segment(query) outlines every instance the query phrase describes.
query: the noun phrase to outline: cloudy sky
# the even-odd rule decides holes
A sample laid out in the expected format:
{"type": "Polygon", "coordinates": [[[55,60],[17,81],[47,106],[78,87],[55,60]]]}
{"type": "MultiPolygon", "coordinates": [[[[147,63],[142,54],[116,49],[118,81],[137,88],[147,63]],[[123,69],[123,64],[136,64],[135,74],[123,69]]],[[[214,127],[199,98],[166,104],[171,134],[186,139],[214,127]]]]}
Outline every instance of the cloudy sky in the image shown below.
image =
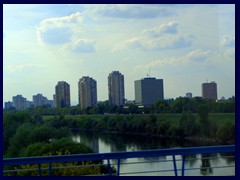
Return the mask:
{"type": "Polygon", "coordinates": [[[32,101],[32,96],[40,92],[49,99],[53,99],[52,97],[55,92],[55,86],[58,81],[65,81],[70,84],[71,94],[71,104],[76,105],[78,101],[78,80],[83,76],[89,76],[97,81],[98,100],[108,100],[107,75],[114,70],[120,71],[125,76],[125,97],[130,100],[134,100],[134,81],[146,77],[150,69],[150,76],[164,80],[164,98],[173,98],[184,96],[186,92],[192,92],[194,96],[201,96],[201,83],[215,81],[218,86],[218,99],[223,96],[227,98],[235,95],[235,5],[189,5],[185,4],[173,5],[152,5],[75,5],[54,5],[33,4],[16,5],[4,4],[3,9],[3,101],[12,101],[12,96],[20,94],[32,101]]]}

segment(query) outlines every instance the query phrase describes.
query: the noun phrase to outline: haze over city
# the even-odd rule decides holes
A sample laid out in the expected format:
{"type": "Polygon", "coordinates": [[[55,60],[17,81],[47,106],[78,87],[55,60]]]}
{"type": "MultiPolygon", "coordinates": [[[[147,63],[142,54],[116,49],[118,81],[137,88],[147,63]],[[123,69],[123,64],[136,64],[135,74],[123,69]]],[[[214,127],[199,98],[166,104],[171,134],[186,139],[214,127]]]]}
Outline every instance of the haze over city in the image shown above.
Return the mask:
{"type": "Polygon", "coordinates": [[[43,5],[31,4],[17,5],[3,4],[3,102],[11,101],[13,96],[21,94],[31,101],[34,94],[41,93],[49,99],[53,99],[56,85],[58,81],[65,81],[70,84],[71,104],[78,104],[78,81],[83,76],[89,76],[97,80],[97,96],[99,101],[108,99],[108,75],[113,71],[119,71],[124,75],[125,91],[125,99],[134,100],[134,81],[146,77],[150,69],[150,76],[164,80],[164,98],[175,98],[181,96],[185,96],[186,92],[192,92],[193,96],[201,96],[201,84],[207,81],[215,81],[218,86],[218,98],[235,96],[235,5],[188,5],[184,4],[176,5],[78,5],[43,5]]]}

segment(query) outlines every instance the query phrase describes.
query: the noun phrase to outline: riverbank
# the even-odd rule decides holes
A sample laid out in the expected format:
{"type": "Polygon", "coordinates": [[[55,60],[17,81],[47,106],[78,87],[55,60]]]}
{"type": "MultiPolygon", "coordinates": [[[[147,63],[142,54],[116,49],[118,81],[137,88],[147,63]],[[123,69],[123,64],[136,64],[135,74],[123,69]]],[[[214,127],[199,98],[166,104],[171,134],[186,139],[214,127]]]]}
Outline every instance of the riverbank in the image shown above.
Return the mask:
{"type": "Polygon", "coordinates": [[[212,142],[220,144],[225,144],[234,143],[235,137],[235,114],[209,114],[207,124],[201,124],[201,120],[199,114],[188,114],[187,116],[182,114],[171,114],[127,115],[115,114],[117,115],[70,115],[62,116],[42,117],[46,121],[50,121],[55,124],[56,127],[64,127],[81,130],[100,133],[109,133],[128,134],[146,136],[154,136],[167,138],[184,139],[190,139],[195,141],[199,141],[212,142]],[[208,127],[208,132],[203,130],[208,127]]]}

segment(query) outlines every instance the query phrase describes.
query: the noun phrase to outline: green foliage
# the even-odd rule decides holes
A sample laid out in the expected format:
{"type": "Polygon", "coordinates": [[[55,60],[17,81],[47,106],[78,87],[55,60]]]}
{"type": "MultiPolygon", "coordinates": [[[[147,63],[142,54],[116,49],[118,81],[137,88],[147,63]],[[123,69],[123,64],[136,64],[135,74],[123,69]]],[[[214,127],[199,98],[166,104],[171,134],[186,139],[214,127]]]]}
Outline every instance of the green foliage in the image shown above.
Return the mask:
{"type": "MultiPolygon", "coordinates": [[[[102,167],[102,162],[96,162],[88,161],[86,162],[76,162],[56,163],[52,163],[51,165],[52,169],[51,174],[53,176],[74,176],[93,175],[97,175],[102,174],[102,170],[101,165],[102,167]]],[[[19,167],[15,167],[14,169],[18,170],[16,175],[19,176],[39,176],[38,165],[23,165],[19,167]]],[[[48,176],[49,174],[49,164],[42,164],[41,167],[41,176],[48,176]]],[[[61,151],[56,152],[56,155],[70,155],[70,152],[66,150],[63,154],[61,151]]]]}
{"type": "Polygon", "coordinates": [[[209,136],[210,134],[211,129],[210,128],[210,123],[208,117],[208,109],[207,105],[201,105],[199,108],[198,114],[200,118],[200,122],[199,120],[200,124],[201,134],[204,136],[209,136]]]}
{"type": "Polygon", "coordinates": [[[217,133],[217,137],[219,140],[220,141],[223,143],[235,143],[235,127],[234,123],[227,121],[229,122],[227,122],[218,129],[217,133]]]}
{"type": "MultiPolygon", "coordinates": [[[[91,149],[85,145],[81,143],[74,142],[69,138],[62,138],[60,139],[56,139],[49,142],[39,142],[30,144],[22,150],[20,155],[23,157],[38,156],[61,155],[75,154],[94,153],[91,149]]],[[[52,176],[74,176],[91,175],[95,175],[104,173],[107,173],[107,166],[103,165],[103,161],[89,161],[85,162],[78,162],[56,163],[52,163],[52,176]]],[[[16,175],[19,176],[38,176],[39,174],[37,165],[24,165],[14,169],[20,169],[16,175]],[[27,169],[29,171],[23,171],[27,169]]],[[[42,170],[42,176],[47,176],[49,172],[48,171],[49,164],[43,164],[40,168],[47,168],[42,170]]],[[[114,173],[114,168],[113,171],[114,173]]]]}
{"type": "Polygon", "coordinates": [[[180,135],[186,136],[190,136],[189,137],[197,135],[197,134],[199,127],[199,126],[196,121],[194,116],[190,113],[189,112],[185,112],[183,113],[182,114],[182,115],[180,119],[180,127],[179,127],[183,132],[184,133],[180,135]]]}

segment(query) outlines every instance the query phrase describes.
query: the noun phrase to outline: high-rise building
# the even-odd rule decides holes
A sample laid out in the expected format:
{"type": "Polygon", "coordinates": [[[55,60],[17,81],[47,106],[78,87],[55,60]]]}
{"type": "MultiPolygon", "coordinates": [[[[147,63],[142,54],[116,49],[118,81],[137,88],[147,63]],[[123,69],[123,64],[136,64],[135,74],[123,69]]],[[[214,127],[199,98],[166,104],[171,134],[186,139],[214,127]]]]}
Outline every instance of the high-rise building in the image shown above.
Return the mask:
{"type": "Polygon", "coordinates": [[[18,96],[13,96],[12,99],[13,100],[12,103],[13,107],[17,108],[15,109],[18,110],[23,110],[27,108],[27,102],[26,98],[25,98],[21,95],[16,95],[18,96]]]}
{"type": "Polygon", "coordinates": [[[135,103],[138,105],[149,106],[153,104],[158,100],[164,100],[164,94],[163,83],[163,79],[157,79],[152,77],[148,77],[140,80],[136,80],[135,83],[135,103]]]}
{"type": "Polygon", "coordinates": [[[87,76],[83,76],[80,80],[79,78],[78,86],[79,104],[81,109],[89,107],[95,107],[97,104],[97,82],[92,78],[87,76]]]}
{"type": "Polygon", "coordinates": [[[38,95],[33,95],[33,103],[34,107],[41,106],[48,104],[48,99],[44,96],[41,94],[36,94],[38,95]]]}
{"type": "Polygon", "coordinates": [[[59,81],[57,85],[55,87],[56,103],[56,107],[61,108],[66,107],[70,107],[70,86],[67,82],[61,81],[59,81]]]}
{"type": "Polygon", "coordinates": [[[187,94],[186,92],[186,97],[191,98],[192,98],[192,94],[193,93],[189,92],[187,94]]]}
{"type": "Polygon", "coordinates": [[[53,107],[56,108],[57,107],[56,96],[57,95],[53,94],[53,107]]]}
{"type": "Polygon", "coordinates": [[[125,101],[124,88],[124,76],[118,71],[114,71],[110,73],[108,77],[108,90],[109,104],[112,105],[123,105],[125,101]]]}
{"type": "Polygon", "coordinates": [[[215,100],[217,100],[217,84],[215,82],[212,82],[208,83],[203,83],[202,86],[202,96],[203,98],[207,98],[215,100]]]}
{"type": "Polygon", "coordinates": [[[10,101],[6,102],[5,103],[5,107],[3,108],[7,109],[11,109],[13,107],[13,103],[10,101]]]}

